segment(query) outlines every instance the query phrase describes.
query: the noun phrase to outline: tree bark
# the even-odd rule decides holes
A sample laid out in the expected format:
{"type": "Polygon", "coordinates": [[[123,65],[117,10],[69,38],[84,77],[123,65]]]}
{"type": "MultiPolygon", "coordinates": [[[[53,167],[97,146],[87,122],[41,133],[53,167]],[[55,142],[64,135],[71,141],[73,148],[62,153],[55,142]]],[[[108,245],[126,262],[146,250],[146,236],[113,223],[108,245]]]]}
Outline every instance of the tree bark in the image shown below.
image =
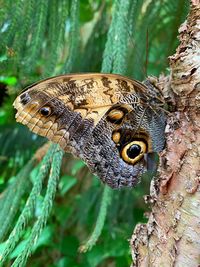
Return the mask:
{"type": "Polygon", "coordinates": [[[173,95],[177,110],[168,116],[168,121],[166,129],[166,148],[161,157],[161,162],[159,170],[160,176],[157,180],[152,181],[148,202],[153,206],[147,224],[140,224],[136,226],[131,241],[131,246],[133,261],[132,266],[147,267],[168,267],[172,266],[181,267],[195,267],[200,266],[200,0],[194,0],[190,2],[190,12],[187,19],[179,29],[179,37],[180,43],[174,55],[170,57],[170,64],[171,72],[167,83],[165,78],[164,94],[168,87],[173,95]]]}

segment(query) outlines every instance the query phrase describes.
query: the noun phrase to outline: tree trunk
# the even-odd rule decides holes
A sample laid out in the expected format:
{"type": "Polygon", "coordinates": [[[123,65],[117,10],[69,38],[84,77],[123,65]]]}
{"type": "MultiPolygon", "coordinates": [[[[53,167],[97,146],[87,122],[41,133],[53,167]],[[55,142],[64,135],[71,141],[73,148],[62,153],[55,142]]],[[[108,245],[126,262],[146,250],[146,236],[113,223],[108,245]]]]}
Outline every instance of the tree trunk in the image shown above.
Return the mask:
{"type": "Polygon", "coordinates": [[[175,54],[170,57],[170,63],[171,73],[167,83],[165,78],[165,88],[169,88],[173,94],[177,110],[168,116],[168,123],[166,129],[166,148],[161,157],[160,176],[157,181],[152,181],[150,196],[148,200],[152,205],[152,209],[147,224],[137,225],[132,236],[131,243],[133,262],[132,266],[142,266],[149,267],[154,266],[165,267],[175,266],[186,267],[195,267],[200,266],[200,0],[192,0],[189,14],[187,20],[180,26],[179,33],[180,44],[175,54]]]}

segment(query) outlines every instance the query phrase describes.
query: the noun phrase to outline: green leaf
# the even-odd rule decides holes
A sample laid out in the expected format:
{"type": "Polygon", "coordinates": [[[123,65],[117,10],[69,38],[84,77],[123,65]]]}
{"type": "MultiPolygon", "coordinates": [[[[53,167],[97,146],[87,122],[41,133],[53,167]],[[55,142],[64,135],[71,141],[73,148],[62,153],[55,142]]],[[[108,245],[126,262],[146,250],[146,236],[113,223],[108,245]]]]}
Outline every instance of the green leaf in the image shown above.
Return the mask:
{"type": "Polygon", "coordinates": [[[81,265],[77,265],[74,260],[69,257],[65,257],[61,258],[56,264],[55,267],[77,267],[81,265]]]}
{"type": "Polygon", "coordinates": [[[76,175],[79,170],[85,166],[85,163],[83,161],[79,160],[75,161],[75,162],[71,170],[72,174],[72,175],[76,175]]]}
{"type": "Polygon", "coordinates": [[[13,76],[0,76],[0,82],[4,83],[8,85],[16,85],[17,81],[17,78],[13,76]]]}
{"type": "Polygon", "coordinates": [[[77,183],[77,179],[74,177],[67,175],[65,175],[61,177],[60,180],[59,186],[60,194],[63,196],[77,183]]]}
{"type": "Polygon", "coordinates": [[[72,257],[76,257],[77,255],[79,244],[79,243],[78,239],[74,236],[71,236],[69,235],[67,236],[63,239],[61,243],[60,252],[64,255],[72,257]]]}
{"type": "Polygon", "coordinates": [[[15,258],[23,251],[26,246],[27,242],[27,240],[24,240],[22,241],[18,244],[14,250],[10,255],[11,260],[12,259],[15,258]]]}
{"type": "Polygon", "coordinates": [[[43,246],[51,246],[53,237],[55,233],[54,232],[54,226],[52,225],[48,225],[50,226],[45,227],[41,233],[39,238],[38,239],[37,243],[35,244],[34,249],[35,250],[40,247],[43,246]]]}
{"type": "Polygon", "coordinates": [[[60,205],[55,204],[55,209],[54,207],[55,213],[54,211],[55,215],[56,218],[60,224],[61,225],[62,225],[64,221],[65,224],[72,213],[74,209],[73,208],[71,205],[70,207],[66,206],[68,207],[64,206],[64,207],[60,205]]]}
{"type": "Polygon", "coordinates": [[[80,1],[80,18],[81,22],[87,22],[93,19],[94,13],[94,12],[90,3],[88,0],[84,0],[80,1]]]}

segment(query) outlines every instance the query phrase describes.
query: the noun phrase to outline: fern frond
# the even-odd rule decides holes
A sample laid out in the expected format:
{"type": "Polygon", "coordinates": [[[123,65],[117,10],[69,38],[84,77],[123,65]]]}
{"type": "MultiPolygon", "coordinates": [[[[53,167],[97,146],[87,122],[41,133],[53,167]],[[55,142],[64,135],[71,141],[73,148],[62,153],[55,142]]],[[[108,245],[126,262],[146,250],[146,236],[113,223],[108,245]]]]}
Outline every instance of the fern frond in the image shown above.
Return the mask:
{"type": "Polygon", "coordinates": [[[48,180],[47,188],[46,192],[42,206],[42,210],[37,220],[33,226],[31,233],[23,250],[16,259],[12,265],[12,267],[18,267],[22,266],[26,263],[27,259],[30,255],[33,249],[33,244],[35,244],[41,232],[45,226],[51,210],[52,209],[53,201],[56,191],[58,183],[61,165],[62,161],[63,153],[58,147],[57,150],[54,154],[52,161],[49,179],[48,180]]]}
{"type": "Polygon", "coordinates": [[[81,68],[84,72],[99,71],[100,71],[102,63],[102,57],[104,49],[104,44],[106,39],[108,28],[108,21],[107,17],[109,12],[109,7],[107,3],[103,2],[100,6],[97,12],[98,14],[92,30],[90,35],[85,46],[80,60],[81,68]],[[95,60],[93,60],[94,54],[95,56],[95,60]]]}
{"type": "Polygon", "coordinates": [[[100,211],[99,209],[98,217],[96,222],[95,227],[91,235],[84,245],[82,245],[79,250],[82,252],[85,252],[92,249],[92,248],[96,243],[100,236],[104,225],[107,213],[107,209],[111,202],[112,198],[112,189],[107,186],[105,186],[104,189],[100,206],[100,211]]]}
{"type": "Polygon", "coordinates": [[[117,18],[115,24],[115,29],[116,27],[113,43],[113,54],[114,52],[113,68],[115,73],[125,74],[127,66],[126,62],[127,60],[127,53],[128,45],[127,47],[129,36],[128,37],[127,24],[127,20],[129,13],[131,2],[130,0],[118,0],[117,13],[117,18]]]}
{"type": "Polygon", "coordinates": [[[19,67],[20,76],[23,76],[24,74],[25,57],[27,49],[27,44],[29,36],[32,31],[32,25],[33,19],[35,12],[36,4],[34,0],[28,0],[30,1],[26,1],[23,3],[24,7],[23,22],[23,26],[20,31],[16,32],[18,33],[18,38],[16,41],[15,39],[14,48],[17,52],[17,61],[18,65],[20,62],[20,69],[19,67]]]}
{"type": "Polygon", "coordinates": [[[112,19],[108,32],[107,36],[107,40],[106,42],[104,51],[103,56],[102,68],[101,71],[107,73],[111,72],[113,67],[113,60],[114,56],[113,51],[113,47],[112,47],[114,39],[115,31],[115,25],[117,18],[117,8],[118,6],[116,0],[113,7],[112,15],[112,19]]]}
{"type": "Polygon", "coordinates": [[[2,198],[0,200],[0,223],[1,227],[0,228],[0,240],[2,240],[5,236],[9,229],[18,210],[20,206],[19,204],[23,195],[25,192],[27,188],[28,184],[30,184],[30,180],[28,179],[30,172],[35,164],[35,160],[33,159],[32,159],[25,165],[15,178],[15,180],[8,188],[3,194],[2,198]]]}
{"type": "Polygon", "coordinates": [[[32,71],[35,67],[37,63],[37,58],[42,48],[43,41],[44,39],[44,35],[46,27],[47,16],[48,4],[49,1],[47,0],[42,0],[37,3],[37,8],[33,11],[35,11],[34,30],[33,29],[31,41],[28,48],[26,56],[26,67],[28,72],[32,71]]]}
{"type": "Polygon", "coordinates": [[[57,63],[58,52],[60,39],[59,38],[59,34],[60,30],[59,27],[56,27],[60,24],[60,20],[58,10],[58,1],[56,0],[50,0],[49,6],[48,19],[48,25],[49,23],[48,32],[48,37],[46,47],[47,52],[48,50],[46,65],[45,63],[44,70],[44,77],[47,77],[54,74],[53,73],[54,69],[57,63]]]}
{"type": "Polygon", "coordinates": [[[60,18],[58,26],[59,30],[59,48],[63,48],[65,40],[65,33],[66,23],[69,13],[69,3],[68,1],[62,0],[63,1],[59,1],[59,18],[60,18]]]}
{"type": "Polygon", "coordinates": [[[10,24],[7,31],[6,32],[4,39],[2,41],[5,46],[12,47],[15,36],[17,31],[18,31],[20,23],[21,23],[23,16],[22,17],[23,11],[24,2],[20,0],[16,0],[13,6],[13,3],[11,8],[9,16],[10,24]]]}
{"type": "Polygon", "coordinates": [[[69,42],[69,46],[68,57],[64,65],[63,69],[63,73],[70,73],[74,65],[74,63],[78,53],[79,37],[79,8],[80,10],[79,3],[80,5],[79,0],[75,0],[71,2],[70,21],[70,27],[69,42]]]}
{"type": "MultiPolygon", "coordinates": [[[[56,145],[52,145],[43,159],[40,166],[40,170],[39,174],[36,178],[31,192],[27,200],[24,208],[22,211],[14,228],[9,236],[8,240],[6,242],[6,246],[3,253],[0,256],[0,262],[4,262],[9,254],[10,254],[15,247],[21,236],[23,230],[27,224],[30,218],[33,217],[33,213],[35,208],[37,197],[39,196],[42,189],[43,182],[49,171],[51,164],[52,158],[54,153],[58,153],[56,151],[56,145]]],[[[22,175],[22,178],[24,178],[28,180],[27,177],[22,175]]]]}
{"type": "Polygon", "coordinates": [[[113,12],[112,19],[108,34],[108,38],[106,44],[103,57],[102,72],[111,72],[112,69],[114,73],[125,74],[126,70],[126,66],[127,50],[128,46],[127,45],[129,37],[128,35],[127,26],[127,18],[131,4],[131,1],[129,0],[124,1],[120,0],[116,0],[113,12]]]}

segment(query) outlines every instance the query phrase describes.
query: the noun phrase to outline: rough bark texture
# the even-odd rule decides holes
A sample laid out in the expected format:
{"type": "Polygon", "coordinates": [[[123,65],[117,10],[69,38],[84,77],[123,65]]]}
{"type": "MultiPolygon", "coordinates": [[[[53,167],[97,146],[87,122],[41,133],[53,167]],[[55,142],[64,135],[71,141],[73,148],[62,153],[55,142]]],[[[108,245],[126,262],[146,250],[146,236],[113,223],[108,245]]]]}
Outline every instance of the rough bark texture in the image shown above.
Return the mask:
{"type": "Polygon", "coordinates": [[[167,146],[161,157],[160,178],[156,181],[152,181],[151,191],[151,195],[148,199],[152,206],[152,211],[149,217],[148,223],[143,225],[137,225],[132,236],[131,243],[133,262],[132,266],[142,266],[149,267],[153,266],[166,267],[174,266],[179,267],[195,267],[200,266],[200,0],[193,0],[191,3],[191,8],[186,22],[179,28],[179,34],[180,44],[175,54],[170,57],[170,62],[171,74],[166,85],[165,79],[165,88],[168,87],[173,93],[177,111],[169,115],[168,124],[166,130],[166,139],[167,146]]]}

